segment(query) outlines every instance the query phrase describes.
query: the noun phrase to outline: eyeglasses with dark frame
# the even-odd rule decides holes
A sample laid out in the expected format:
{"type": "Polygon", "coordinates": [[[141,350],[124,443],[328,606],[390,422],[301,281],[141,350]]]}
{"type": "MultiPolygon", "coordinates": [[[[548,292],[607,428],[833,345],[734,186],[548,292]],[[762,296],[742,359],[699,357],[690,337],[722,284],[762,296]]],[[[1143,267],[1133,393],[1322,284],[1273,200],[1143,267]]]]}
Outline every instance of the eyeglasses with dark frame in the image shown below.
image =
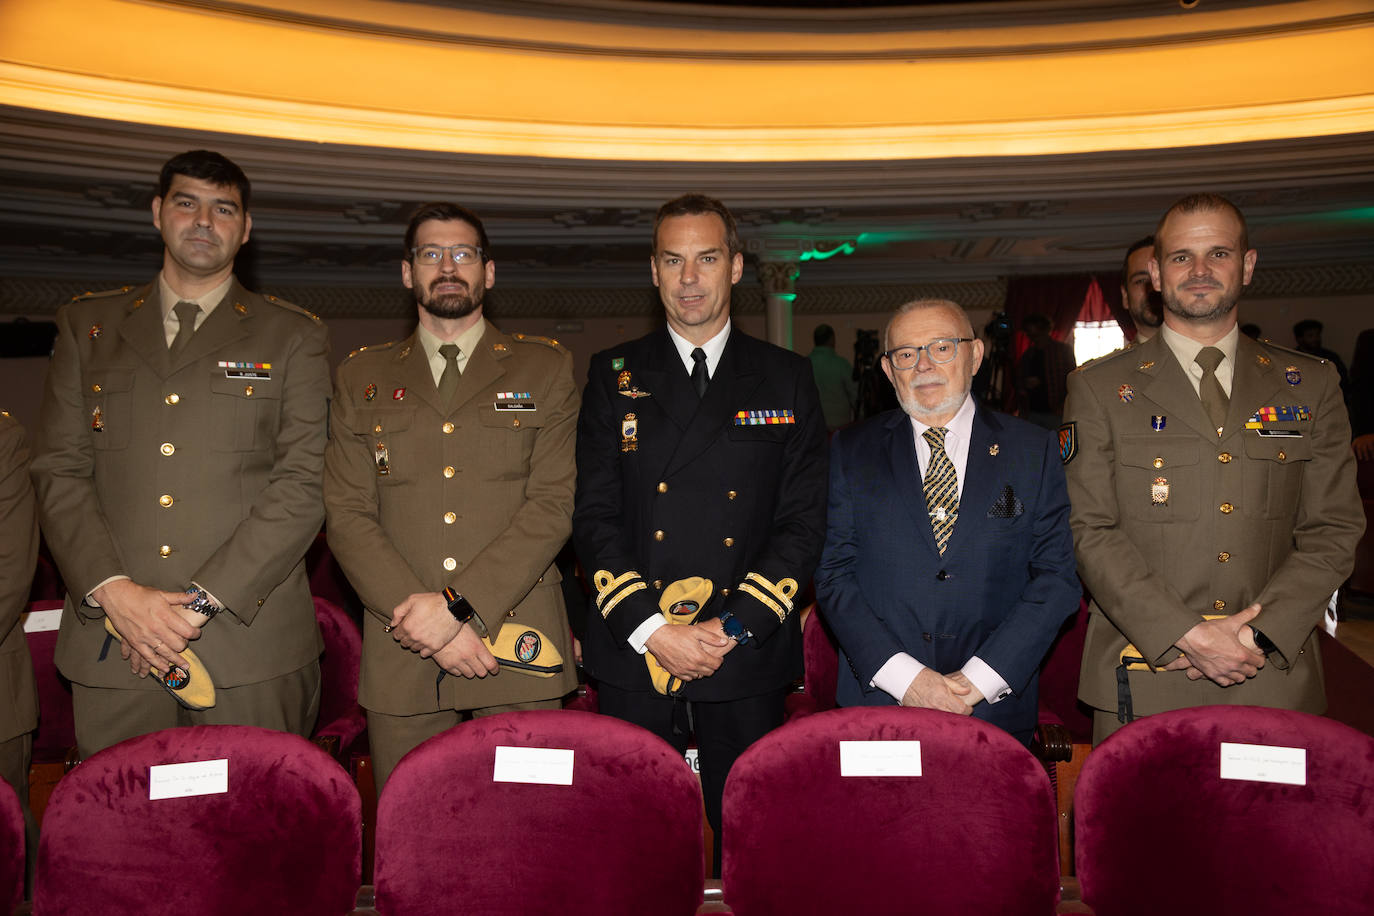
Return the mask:
{"type": "Polygon", "coordinates": [[[463,244],[453,246],[425,245],[412,248],[411,253],[416,264],[430,266],[441,265],[446,252],[456,265],[466,265],[481,262],[483,251],[481,247],[463,244]]]}
{"type": "Polygon", "coordinates": [[[957,357],[959,343],[973,342],[974,338],[943,338],[930,341],[926,346],[903,346],[881,353],[896,370],[906,370],[914,368],[919,362],[921,352],[925,351],[933,364],[947,364],[957,357]]]}

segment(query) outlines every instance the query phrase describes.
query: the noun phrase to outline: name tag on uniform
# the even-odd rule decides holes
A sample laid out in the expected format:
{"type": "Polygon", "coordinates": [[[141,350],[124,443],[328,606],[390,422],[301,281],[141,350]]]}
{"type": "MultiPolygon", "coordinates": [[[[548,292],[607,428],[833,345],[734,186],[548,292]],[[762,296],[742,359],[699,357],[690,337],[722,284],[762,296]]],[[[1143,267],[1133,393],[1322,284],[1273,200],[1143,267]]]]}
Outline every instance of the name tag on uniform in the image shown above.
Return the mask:
{"type": "Polygon", "coordinates": [[[1300,431],[1287,429],[1262,429],[1257,430],[1258,435],[1262,437],[1302,438],[1303,434],[1300,431]]]}

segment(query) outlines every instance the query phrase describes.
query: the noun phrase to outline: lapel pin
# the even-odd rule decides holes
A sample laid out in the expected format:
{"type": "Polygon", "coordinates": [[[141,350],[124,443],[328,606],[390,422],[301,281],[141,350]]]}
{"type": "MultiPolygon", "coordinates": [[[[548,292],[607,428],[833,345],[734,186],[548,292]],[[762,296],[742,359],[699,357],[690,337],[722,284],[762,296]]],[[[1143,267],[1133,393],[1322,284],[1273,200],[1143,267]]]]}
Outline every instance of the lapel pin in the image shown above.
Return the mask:
{"type": "Polygon", "coordinates": [[[1258,354],[1256,358],[1257,363],[1261,366],[1268,367],[1271,363],[1271,359],[1266,355],[1262,354],[1258,354]]]}
{"type": "Polygon", "coordinates": [[[393,400],[400,401],[404,399],[406,392],[406,387],[399,387],[394,390],[392,396],[393,400]]]}
{"type": "Polygon", "coordinates": [[[1139,364],[1138,369],[1140,371],[1145,371],[1150,369],[1154,367],[1156,361],[1150,360],[1149,361],[1145,361],[1139,364]]]}
{"type": "Polygon", "coordinates": [[[994,457],[998,455],[1000,451],[1000,446],[996,442],[989,447],[988,452],[989,455],[994,457]]]}
{"type": "Polygon", "coordinates": [[[88,330],[88,338],[93,340],[100,337],[103,329],[101,324],[95,324],[88,330]]]}
{"type": "Polygon", "coordinates": [[[1166,417],[1161,415],[1153,415],[1151,418],[1151,426],[1154,431],[1162,431],[1166,425],[1166,417]]]}

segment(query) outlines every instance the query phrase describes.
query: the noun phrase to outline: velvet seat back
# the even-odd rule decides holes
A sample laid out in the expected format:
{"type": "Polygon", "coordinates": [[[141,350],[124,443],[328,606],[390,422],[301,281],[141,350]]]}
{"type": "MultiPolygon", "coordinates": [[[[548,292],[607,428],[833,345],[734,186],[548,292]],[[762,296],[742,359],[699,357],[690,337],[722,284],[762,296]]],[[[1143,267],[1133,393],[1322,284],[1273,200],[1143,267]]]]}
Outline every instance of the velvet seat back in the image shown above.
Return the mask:
{"type": "Polygon", "coordinates": [[[246,726],[199,726],[166,730],[128,740],[91,756],[66,776],[51,796],[41,834],[33,912],[37,916],[80,914],[135,916],[151,913],[194,913],[200,916],[235,916],[242,913],[278,913],[296,916],[338,916],[351,910],[361,877],[361,801],[346,772],[323,751],[298,736],[246,726]],[[150,765],[228,759],[228,792],[150,801],[150,765]]]}
{"type": "Polygon", "coordinates": [[[1083,599],[1076,615],[1067,623],[1052,645],[1041,668],[1038,684],[1038,697],[1041,710],[1040,720],[1058,721],[1068,728],[1073,743],[1090,744],[1092,739],[1092,719],[1087,707],[1077,699],[1079,675],[1089,616],[1087,600],[1083,599]]]}
{"type": "Polygon", "coordinates": [[[0,905],[5,913],[10,913],[20,901],[23,895],[25,874],[25,826],[20,802],[13,788],[5,780],[0,780],[0,905]]]}
{"type": "Polygon", "coordinates": [[[325,646],[321,661],[321,681],[320,708],[314,736],[336,735],[342,748],[347,748],[364,730],[366,723],[364,711],[357,701],[361,661],[362,637],[357,625],[336,603],[315,595],[314,600],[315,614],[325,646]]]}
{"type": "Polygon", "coordinates": [[[374,881],[376,910],[384,916],[435,916],[463,912],[486,916],[648,914],[659,916],[691,916],[701,903],[703,884],[702,800],[699,785],[680,754],[650,732],[614,719],[578,710],[510,712],[463,723],[418,746],[398,763],[379,800],[374,881]],[[492,781],[497,746],[573,749],[572,785],[555,785],[492,781]]]}
{"type": "Polygon", "coordinates": [[[1210,706],[1152,715],[1124,727],[1092,752],[1081,771],[1076,796],[1077,866],[1084,901],[1100,916],[1151,913],[1180,908],[1194,913],[1296,914],[1374,913],[1374,739],[1329,719],[1291,711],[1242,706],[1210,706]],[[1220,778],[1221,742],[1306,748],[1306,786],[1220,778]]]}
{"type": "Polygon", "coordinates": [[[917,914],[997,914],[1001,916],[1051,916],[1058,900],[1056,813],[1048,775],[1031,754],[1007,733],[980,720],[930,710],[895,707],[859,707],[820,712],[785,725],[756,742],[735,762],[724,792],[723,898],[737,916],[810,913],[917,914]],[[840,741],[920,741],[921,776],[840,776],[840,741]]]}
{"type": "Polygon", "coordinates": [[[838,673],[838,652],[836,644],[813,603],[804,619],[802,635],[804,672],[804,692],[789,694],[786,699],[785,717],[788,721],[801,716],[835,708],[838,673]]]}

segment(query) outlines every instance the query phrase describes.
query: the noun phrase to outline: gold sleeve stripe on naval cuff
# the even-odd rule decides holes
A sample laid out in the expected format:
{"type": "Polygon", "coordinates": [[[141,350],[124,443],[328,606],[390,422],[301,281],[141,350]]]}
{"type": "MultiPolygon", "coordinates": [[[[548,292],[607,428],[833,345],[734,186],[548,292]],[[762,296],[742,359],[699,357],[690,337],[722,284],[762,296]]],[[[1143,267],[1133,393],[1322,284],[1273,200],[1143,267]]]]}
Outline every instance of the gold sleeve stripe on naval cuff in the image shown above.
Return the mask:
{"type": "Polygon", "coordinates": [[[775,613],[780,622],[784,621],[790,612],[794,609],[792,599],[798,589],[796,581],[787,577],[774,584],[756,572],[750,572],[737,589],[754,597],[775,613]]]}
{"type": "Polygon", "coordinates": [[[596,603],[604,620],[626,596],[648,587],[639,574],[632,570],[615,577],[607,570],[600,570],[592,577],[597,591],[596,603]]]}

